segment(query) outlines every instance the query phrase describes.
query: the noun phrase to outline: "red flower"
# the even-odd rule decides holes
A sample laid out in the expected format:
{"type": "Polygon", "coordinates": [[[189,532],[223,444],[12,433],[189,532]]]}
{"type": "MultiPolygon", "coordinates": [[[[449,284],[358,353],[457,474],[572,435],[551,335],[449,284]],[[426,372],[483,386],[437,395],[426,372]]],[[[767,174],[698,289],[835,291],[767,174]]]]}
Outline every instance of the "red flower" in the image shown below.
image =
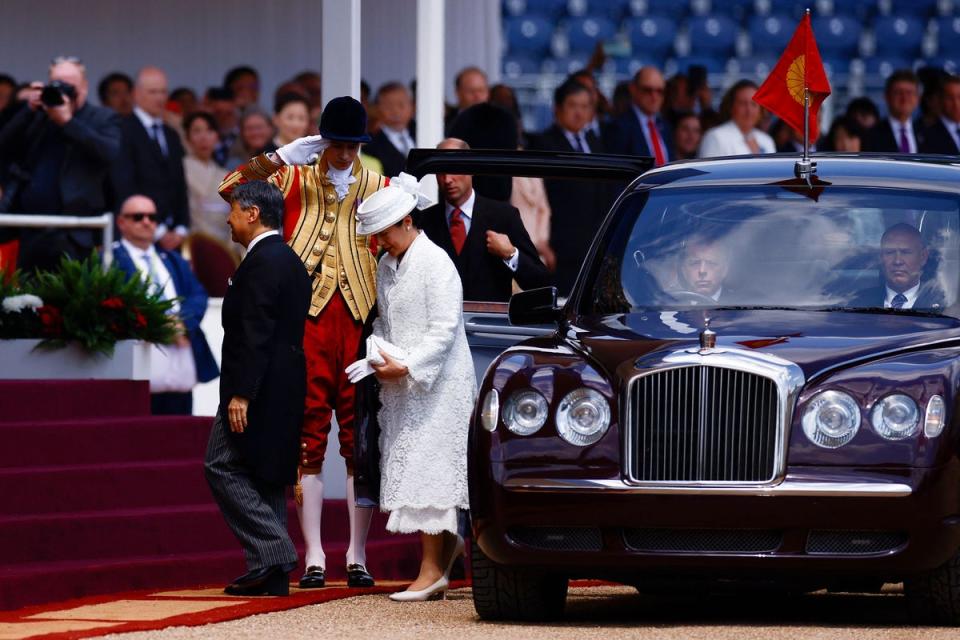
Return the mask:
{"type": "Polygon", "coordinates": [[[58,337],[62,332],[62,314],[58,308],[50,305],[45,305],[40,307],[37,311],[43,330],[44,335],[58,337]]]}
{"type": "Polygon", "coordinates": [[[147,326],[147,321],[144,315],[140,311],[139,309],[134,309],[135,317],[135,324],[138,329],[145,329],[147,326]]]}
{"type": "Polygon", "coordinates": [[[120,309],[124,308],[124,303],[122,299],[118,297],[114,296],[101,301],[101,307],[112,309],[120,309]]]}

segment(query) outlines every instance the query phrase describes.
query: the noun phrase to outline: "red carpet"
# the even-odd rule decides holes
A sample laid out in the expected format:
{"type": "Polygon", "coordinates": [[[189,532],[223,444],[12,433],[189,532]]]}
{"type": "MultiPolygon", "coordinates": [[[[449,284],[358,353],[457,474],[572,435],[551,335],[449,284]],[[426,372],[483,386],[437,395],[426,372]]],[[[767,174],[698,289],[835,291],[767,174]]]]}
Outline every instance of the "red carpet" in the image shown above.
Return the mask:
{"type": "MultiPolygon", "coordinates": [[[[245,571],[241,550],[213,503],[203,476],[202,463],[212,418],[150,416],[147,382],[131,381],[0,381],[0,543],[0,611],[32,604],[141,589],[179,588],[224,583],[245,571]]],[[[375,515],[368,546],[368,567],[379,580],[404,580],[417,574],[419,544],[415,536],[390,536],[384,531],[385,515],[375,515]]],[[[345,502],[329,500],[324,505],[323,526],[329,578],[335,580],[345,578],[342,560],[348,541],[345,502]]],[[[303,552],[298,523],[292,501],[289,516],[291,536],[303,552]]]]}
{"type": "MultiPolygon", "coordinates": [[[[224,595],[220,587],[169,592],[159,592],[152,590],[83,598],[49,605],[31,607],[12,612],[0,613],[0,637],[21,640],[57,639],[62,640],[91,637],[114,633],[161,629],[174,626],[194,626],[225,621],[262,613],[273,612],[355,596],[394,592],[405,588],[406,582],[396,582],[367,589],[355,589],[334,585],[323,589],[307,590],[292,589],[289,597],[244,598],[224,595]]],[[[466,586],[466,582],[456,582],[452,588],[466,586]]]]}

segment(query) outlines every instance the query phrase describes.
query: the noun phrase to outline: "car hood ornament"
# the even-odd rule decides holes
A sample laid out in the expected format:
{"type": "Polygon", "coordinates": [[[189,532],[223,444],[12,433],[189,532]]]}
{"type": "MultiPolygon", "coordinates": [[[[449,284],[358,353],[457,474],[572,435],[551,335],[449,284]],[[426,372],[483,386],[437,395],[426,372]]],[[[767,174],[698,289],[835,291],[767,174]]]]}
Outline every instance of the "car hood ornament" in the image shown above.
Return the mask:
{"type": "Polygon", "coordinates": [[[702,350],[714,349],[716,347],[717,333],[710,329],[710,318],[706,317],[704,321],[704,328],[699,337],[701,351],[702,350]]]}

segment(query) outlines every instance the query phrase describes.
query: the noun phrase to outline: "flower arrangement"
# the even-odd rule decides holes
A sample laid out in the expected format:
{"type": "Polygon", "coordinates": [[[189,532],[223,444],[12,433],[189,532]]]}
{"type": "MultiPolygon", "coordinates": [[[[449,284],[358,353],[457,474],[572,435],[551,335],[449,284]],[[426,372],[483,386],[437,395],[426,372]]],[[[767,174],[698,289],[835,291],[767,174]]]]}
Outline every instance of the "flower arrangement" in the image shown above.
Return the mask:
{"type": "Polygon", "coordinates": [[[168,313],[174,303],[152,292],[148,284],[138,278],[128,278],[123,272],[115,268],[103,271],[98,255],[94,255],[83,261],[63,259],[56,270],[38,273],[29,279],[18,273],[7,283],[0,277],[0,339],[40,339],[39,348],[57,349],[75,341],[87,352],[112,356],[116,341],[128,339],[167,344],[175,340],[178,330],[168,313]]]}

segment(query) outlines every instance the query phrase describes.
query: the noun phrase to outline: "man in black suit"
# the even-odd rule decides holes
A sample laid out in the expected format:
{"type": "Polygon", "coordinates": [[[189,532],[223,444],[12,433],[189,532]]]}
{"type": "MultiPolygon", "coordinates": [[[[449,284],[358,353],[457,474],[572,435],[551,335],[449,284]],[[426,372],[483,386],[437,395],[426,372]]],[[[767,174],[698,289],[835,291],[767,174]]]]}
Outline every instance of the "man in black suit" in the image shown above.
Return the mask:
{"type": "Polygon", "coordinates": [[[919,80],[915,73],[908,69],[902,69],[894,72],[887,78],[885,86],[885,97],[889,117],[878,122],[867,134],[864,146],[864,151],[900,153],[917,153],[919,149],[920,134],[919,129],[912,120],[913,114],[919,104],[920,97],[919,80]]]}
{"type": "Polygon", "coordinates": [[[161,219],[157,232],[158,245],[167,250],[174,250],[181,245],[189,230],[189,214],[187,190],[183,166],[184,149],[176,131],[162,121],[168,95],[167,78],[163,71],[155,67],[145,67],[138,75],[134,90],[135,105],[133,114],[124,118],[122,124],[124,143],[120,159],[114,169],[114,181],[117,198],[121,201],[134,194],[146,195],[156,203],[161,219]]]}
{"type": "Polygon", "coordinates": [[[887,229],[881,239],[880,257],[883,285],[859,292],[851,302],[851,306],[860,307],[878,307],[900,309],[943,309],[946,304],[944,293],[935,281],[922,282],[923,272],[929,258],[929,250],[924,244],[920,233],[915,227],[901,222],[887,229]]]}
{"type": "Polygon", "coordinates": [[[717,302],[729,302],[731,291],[724,284],[729,271],[730,256],[728,250],[722,241],[704,236],[697,235],[686,239],[679,260],[677,290],[694,293],[717,302]]]}
{"type": "Polygon", "coordinates": [[[414,110],[412,97],[406,87],[398,82],[387,82],[378,90],[375,100],[380,116],[381,128],[364,147],[364,152],[380,160],[383,167],[383,175],[389,177],[397,176],[404,170],[408,151],[415,146],[415,136],[412,126],[412,122],[414,110]]]}
{"type": "MultiPolygon", "coordinates": [[[[612,201],[611,186],[600,183],[560,179],[546,179],[544,183],[550,205],[550,245],[556,257],[555,280],[560,294],[565,295],[570,292],[592,241],[612,201]]],[[[593,116],[593,107],[589,88],[572,78],[559,85],[554,94],[555,123],[532,141],[531,149],[569,152],[598,153],[606,151],[604,144],[589,126],[593,116]]]]}
{"type": "MultiPolygon", "coordinates": [[[[508,301],[512,293],[512,282],[515,278],[521,288],[528,289],[551,285],[550,278],[523,224],[517,209],[507,204],[481,196],[474,191],[472,177],[467,175],[437,174],[440,193],[445,201],[421,212],[420,226],[431,240],[446,251],[457,267],[463,286],[463,299],[470,301],[508,301]]],[[[466,143],[458,139],[449,138],[438,144],[438,149],[470,149],[466,143]]]]}
{"type": "MultiPolygon", "coordinates": [[[[111,165],[118,157],[121,145],[120,118],[110,110],[88,103],[88,84],[84,66],[75,58],[56,58],[50,66],[49,80],[62,82],[72,88],[60,93],[63,103],[58,106],[47,106],[41,100],[42,82],[33,83],[27,91],[26,101],[17,107],[10,119],[0,130],[0,205],[2,212],[93,216],[108,209],[104,193],[111,165]]],[[[27,271],[54,268],[64,254],[74,258],[84,258],[99,241],[99,233],[89,229],[30,229],[21,232],[19,267],[27,271]]],[[[15,237],[15,232],[0,230],[0,243],[15,237]]]]}
{"type": "Polygon", "coordinates": [[[660,71],[653,67],[647,66],[638,70],[629,86],[631,98],[631,108],[617,119],[608,130],[608,150],[612,153],[653,157],[657,167],[673,159],[673,147],[671,133],[660,114],[664,101],[666,84],[660,71]]]}
{"type": "Polygon", "coordinates": [[[248,250],[236,271],[223,302],[223,338],[220,392],[220,404],[209,440],[205,463],[206,479],[228,525],[243,546],[249,572],[226,587],[225,592],[236,596],[287,595],[289,588],[288,573],[297,565],[297,553],[287,531],[286,485],[296,484],[306,387],[306,366],[302,343],[311,294],[310,279],[299,258],[278,233],[284,210],[283,196],[277,187],[264,181],[253,181],[233,188],[228,222],[234,239],[248,250]]]}
{"type": "Polygon", "coordinates": [[[942,82],[940,92],[941,115],[939,120],[925,130],[920,148],[922,153],[960,155],[960,76],[951,75],[945,77],[942,82]]]}

